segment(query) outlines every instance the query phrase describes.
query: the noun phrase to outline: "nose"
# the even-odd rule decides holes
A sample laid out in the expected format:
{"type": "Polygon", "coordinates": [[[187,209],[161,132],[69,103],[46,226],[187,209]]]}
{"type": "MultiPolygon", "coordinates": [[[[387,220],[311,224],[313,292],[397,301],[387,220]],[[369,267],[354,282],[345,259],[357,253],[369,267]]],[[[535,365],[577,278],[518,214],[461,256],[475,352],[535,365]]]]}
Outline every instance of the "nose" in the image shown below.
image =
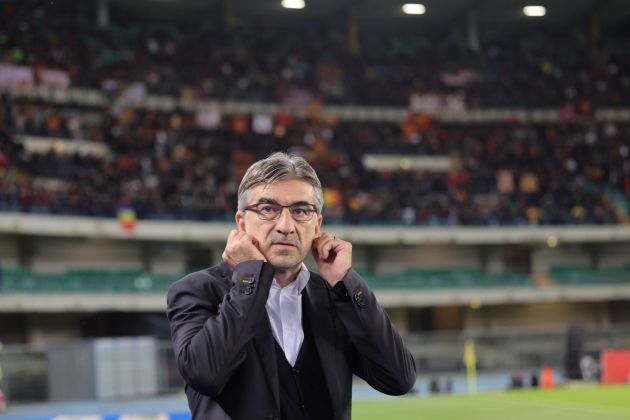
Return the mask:
{"type": "Polygon", "coordinates": [[[281,213],[279,217],[276,222],[276,231],[285,235],[289,234],[294,232],[295,223],[292,217],[288,208],[283,208],[281,213]]]}

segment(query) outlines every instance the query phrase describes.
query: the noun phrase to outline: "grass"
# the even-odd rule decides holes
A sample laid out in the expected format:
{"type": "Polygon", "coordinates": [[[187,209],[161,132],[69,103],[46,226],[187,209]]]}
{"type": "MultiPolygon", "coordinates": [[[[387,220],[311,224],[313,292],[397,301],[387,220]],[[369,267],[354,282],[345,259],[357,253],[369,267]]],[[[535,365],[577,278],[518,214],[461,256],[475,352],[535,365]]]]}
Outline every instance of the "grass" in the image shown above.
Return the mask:
{"type": "Polygon", "coordinates": [[[576,388],[549,390],[531,390],[509,391],[498,393],[484,393],[471,396],[464,395],[450,396],[414,397],[366,401],[354,401],[353,406],[353,420],[487,420],[591,420],[595,419],[612,420],[630,420],[630,386],[603,386],[590,388],[576,388]]]}

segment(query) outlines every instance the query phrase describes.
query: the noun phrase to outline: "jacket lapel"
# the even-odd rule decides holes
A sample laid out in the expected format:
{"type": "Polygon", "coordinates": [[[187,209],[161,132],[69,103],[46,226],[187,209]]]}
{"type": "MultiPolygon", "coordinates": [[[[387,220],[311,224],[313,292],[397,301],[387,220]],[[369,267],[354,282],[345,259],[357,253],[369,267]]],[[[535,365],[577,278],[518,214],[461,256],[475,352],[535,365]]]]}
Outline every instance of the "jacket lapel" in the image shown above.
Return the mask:
{"type": "MultiPolygon", "coordinates": [[[[280,409],[279,390],[279,382],[275,349],[273,334],[268,316],[264,316],[264,319],[253,340],[255,350],[260,361],[262,369],[264,373],[268,388],[272,394],[277,408],[280,409]]],[[[223,271],[222,274],[227,284],[231,285],[232,270],[227,263],[221,263],[223,271]]]]}
{"type": "Polygon", "coordinates": [[[335,328],[332,316],[331,304],[326,285],[324,284],[324,280],[312,272],[311,277],[306,287],[306,299],[302,299],[303,309],[308,310],[308,317],[325,379],[327,383],[333,409],[337,412],[339,394],[337,371],[337,355],[335,337],[335,328]]]}
{"type": "Polygon", "coordinates": [[[269,389],[273,396],[277,408],[280,408],[279,389],[279,382],[277,366],[276,354],[273,335],[268,316],[264,316],[264,320],[254,339],[254,345],[263,369],[269,389]]]}

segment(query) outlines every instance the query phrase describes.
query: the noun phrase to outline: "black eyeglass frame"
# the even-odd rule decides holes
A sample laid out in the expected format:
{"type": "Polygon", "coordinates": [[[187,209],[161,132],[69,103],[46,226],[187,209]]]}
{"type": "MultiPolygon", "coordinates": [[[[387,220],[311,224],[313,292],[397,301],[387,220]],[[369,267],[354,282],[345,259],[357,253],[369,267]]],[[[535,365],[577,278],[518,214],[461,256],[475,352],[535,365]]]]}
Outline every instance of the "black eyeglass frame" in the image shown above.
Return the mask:
{"type": "Polygon", "coordinates": [[[297,222],[306,222],[312,220],[314,214],[318,214],[319,213],[316,206],[312,204],[303,202],[293,203],[288,205],[284,205],[274,202],[263,201],[246,207],[245,206],[244,211],[251,211],[257,214],[258,218],[265,221],[271,221],[279,219],[284,209],[285,208],[289,209],[289,212],[293,220],[297,222]],[[260,208],[265,206],[275,208],[277,209],[277,214],[272,217],[265,217],[260,208]],[[296,218],[293,211],[293,210],[298,209],[304,210],[307,214],[307,218],[303,219],[296,218]]]}

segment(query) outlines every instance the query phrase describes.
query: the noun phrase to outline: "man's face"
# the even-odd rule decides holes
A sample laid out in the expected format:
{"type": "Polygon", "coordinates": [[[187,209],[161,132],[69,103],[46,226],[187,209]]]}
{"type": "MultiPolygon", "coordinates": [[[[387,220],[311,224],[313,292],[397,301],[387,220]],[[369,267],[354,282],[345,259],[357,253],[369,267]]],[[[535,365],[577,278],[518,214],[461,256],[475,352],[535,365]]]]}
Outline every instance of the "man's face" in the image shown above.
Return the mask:
{"type": "MultiPolygon", "coordinates": [[[[310,220],[299,222],[293,219],[288,208],[284,208],[277,220],[261,220],[255,211],[237,211],[236,216],[236,221],[240,228],[258,240],[260,252],[265,256],[266,260],[277,268],[286,269],[292,269],[302,263],[311,248],[313,239],[319,236],[322,219],[321,214],[314,214],[310,220]]],[[[270,185],[259,185],[250,190],[246,207],[263,202],[283,205],[302,204],[310,204],[315,205],[315,196],[313,187],[307,182],[295,179],[280,180],[270,185]]]]}

